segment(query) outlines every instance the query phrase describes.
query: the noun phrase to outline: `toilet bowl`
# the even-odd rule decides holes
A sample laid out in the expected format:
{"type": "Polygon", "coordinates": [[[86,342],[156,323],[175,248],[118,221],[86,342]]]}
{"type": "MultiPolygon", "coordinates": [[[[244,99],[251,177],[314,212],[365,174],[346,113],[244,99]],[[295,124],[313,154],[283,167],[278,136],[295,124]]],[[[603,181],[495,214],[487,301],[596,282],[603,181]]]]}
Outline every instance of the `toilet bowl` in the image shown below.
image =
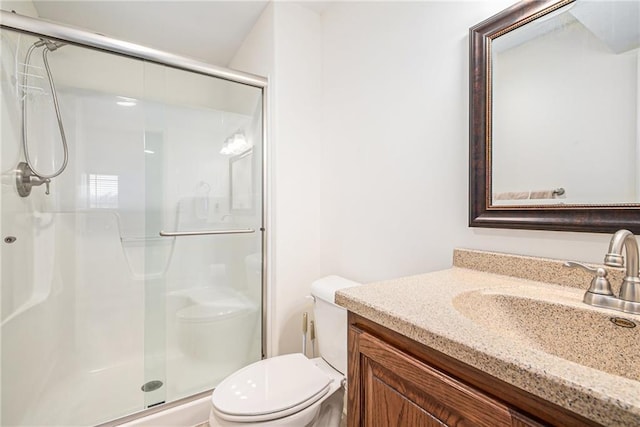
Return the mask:
{"type": "Polygon", "coordinates": [[[337,276],[329,276],[312,283],[311,291],[314,301],[314,313],[321,358],[309,359],[301,353],[284,355],[258,361],[232,374],[220,383],[212,393],[209,425],[213,427],[223,427],[257,425],[268,427],[282,426],[297,427],[339,427],[342,414],[347,357],[347,321],[346,310],[334,304],[335,291],[360,284],[337,276]]]}

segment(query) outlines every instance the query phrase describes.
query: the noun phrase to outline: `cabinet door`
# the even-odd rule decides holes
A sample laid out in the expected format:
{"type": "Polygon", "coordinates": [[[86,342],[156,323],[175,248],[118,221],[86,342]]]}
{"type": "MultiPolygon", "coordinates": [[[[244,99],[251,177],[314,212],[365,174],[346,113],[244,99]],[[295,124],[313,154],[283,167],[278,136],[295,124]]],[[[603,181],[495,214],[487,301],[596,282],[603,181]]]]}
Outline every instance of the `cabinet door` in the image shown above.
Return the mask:
{"type": "Polygon", "coordinates": [[[365,376],[364,406],[365,408],[364,425],[368,427],[407,426],[417,426],[440,427],[446,425],[431,414],[394,388],[389,382],[398,383],[394,381],[388,382],[382,379],[386,374],[380,371],[379,366],[366,357],[363,361],[363,372],[365,376]]]}
{"type": "Polygon", "coordinates": [[[505,427],[512,426],[512,416],[507,406],[427,365],[417,360],[385,342],[367,333],[360,333],[358,339],[358,346],[360,354],[361,402],[363,407],[361,424],[368,427],[399,426],[468,426],[505,427]]]}

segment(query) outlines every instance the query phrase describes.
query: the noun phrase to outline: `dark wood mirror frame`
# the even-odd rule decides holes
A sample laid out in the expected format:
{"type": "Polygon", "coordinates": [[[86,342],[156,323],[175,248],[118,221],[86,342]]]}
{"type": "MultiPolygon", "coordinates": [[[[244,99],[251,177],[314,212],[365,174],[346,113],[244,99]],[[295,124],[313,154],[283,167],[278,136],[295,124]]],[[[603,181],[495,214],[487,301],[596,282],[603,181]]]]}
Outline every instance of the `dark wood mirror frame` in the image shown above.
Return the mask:
{"type": "Polygon", "coordinates": [[[570,3],[575,0],[524,0],[480,23],[470,29],[470,104],[469,189],[469,226],[474,227],[527,229],[608,233],[625,228],[635,233],[640,233],[640,205],[634,204],[608,205],[537,206],[501,206],[497,207],[491,206],[491,124],[492,120],[491,101],[491,41],[496,38],[547,13],[551,12],[570,3]]]}

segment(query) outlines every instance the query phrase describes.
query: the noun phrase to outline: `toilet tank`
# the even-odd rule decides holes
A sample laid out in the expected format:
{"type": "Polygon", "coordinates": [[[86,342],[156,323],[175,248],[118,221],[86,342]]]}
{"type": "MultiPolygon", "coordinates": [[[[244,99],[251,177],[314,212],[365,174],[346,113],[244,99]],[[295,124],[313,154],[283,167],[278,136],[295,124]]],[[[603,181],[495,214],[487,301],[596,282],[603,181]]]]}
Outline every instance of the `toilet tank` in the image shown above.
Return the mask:
{"type": "Polygon", "coordinates": [[[333,275],[313,281],[311,288],[311,293],[314,298],[314,313],[316,334],[320,356],[335,369],[346,375],[347,363],[347,311],[334,303],[336,291],[342,289],[360,285],[359,283],[337,276],[333,275]]]}

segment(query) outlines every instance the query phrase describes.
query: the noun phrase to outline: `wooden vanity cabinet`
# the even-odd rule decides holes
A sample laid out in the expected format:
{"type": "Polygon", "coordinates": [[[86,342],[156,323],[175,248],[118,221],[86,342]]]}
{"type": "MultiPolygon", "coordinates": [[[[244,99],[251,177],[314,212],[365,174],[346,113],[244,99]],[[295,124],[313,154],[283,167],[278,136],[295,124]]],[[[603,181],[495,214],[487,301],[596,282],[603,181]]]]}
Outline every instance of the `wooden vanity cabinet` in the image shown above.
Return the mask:
{"type": "Polygon", "coordinates": [[[474,368],[416,342],[355,314],[350,312],[348,340],[349,355],[348,374],[348,427],[358,427],[484,426],[488,427],[515,426],[519,427],[552,425],[563,426],[594,426],[598,424],[486,374],[474,368]]]}

